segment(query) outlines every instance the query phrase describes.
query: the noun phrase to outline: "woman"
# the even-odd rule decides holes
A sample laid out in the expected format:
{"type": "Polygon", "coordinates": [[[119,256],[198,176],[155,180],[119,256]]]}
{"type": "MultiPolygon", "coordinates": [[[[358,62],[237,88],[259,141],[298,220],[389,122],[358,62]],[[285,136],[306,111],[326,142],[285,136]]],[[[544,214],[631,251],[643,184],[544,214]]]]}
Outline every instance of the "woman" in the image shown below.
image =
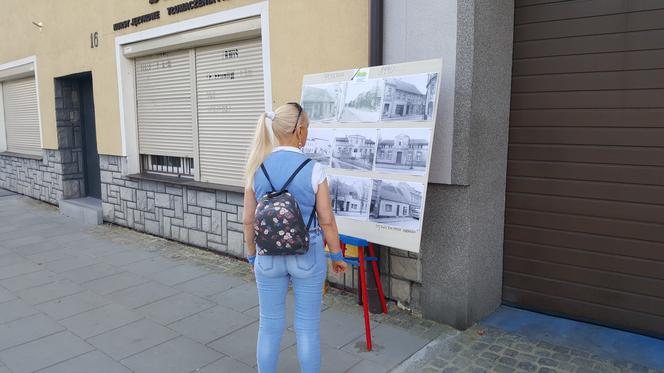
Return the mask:
{"type": "Polygon", "coordinates": [[[285,300],[290,279],[294,288],[295,302],[295,315],[294,324],[296,335],[298,360],[303,373],[320,372],[320,310],[324,283],[327,269],[323,238],[327,241],[334,272],[341,273],[347,270],[339,245],[338,231],[332,210],[329,190],[323,167],[315,162],[310,162],[300,171],[289,185],[288,190],[298,202],[305,223],[315,207],[318,224],[313,224],[309,232],[309,249],[305,254],[280,256],[256,255],[254,224],[257,199],[271,191],[270,183],[263,172],[258,172],[261,164],[265,166],[272,184],[277,188],[281,188],[294,171],[306,158],[301,149],[306,142],[308,131],[308,117],[299,104],[289,103],[278,108],[275,112],[263,113],[258,122],[254,142],[247,165],[243,220],[249,261],[253,264],[259,296],[260,319],[257,346],[258,371],[262,373],[276,373],[281,338],[285,327],[285,300]]]}

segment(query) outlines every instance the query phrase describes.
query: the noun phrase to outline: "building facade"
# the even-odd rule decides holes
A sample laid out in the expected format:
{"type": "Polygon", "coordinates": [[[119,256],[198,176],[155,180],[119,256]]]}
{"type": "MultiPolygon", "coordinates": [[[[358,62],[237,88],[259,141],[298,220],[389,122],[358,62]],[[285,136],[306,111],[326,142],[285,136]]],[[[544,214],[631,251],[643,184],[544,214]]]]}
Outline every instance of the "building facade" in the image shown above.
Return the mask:
{"type": "Polygon", "coordinates": [[[336,105],[335,100],[329,93],[327,90],[314,87],[305,87],[305,91],[303,94],[304,99],[301,104],[304,109],[312,119],[325,118],[332,118],[336,117],[338,109],[336,105]]]}
{"type": "MultiPolygon", "coordinates": [[[[606,1],[452,0],[426,1],[372,0],[241,0],[185,2],[138,0],[33,2],[6,0],[0,20],[0,186],[56,205],[85,196],[98,201],[105,221],[238,257],[245,256],[241,222],[243,161],[259,113],[300,97],[303,74],[442,57],[444,70],[421,91],[397,81],[388,82],[386,90],[372,90],[344,104],[355,111],[368,107],[391,118],[418,120],[436,114],[425,212],[416,191],[380,191],[381,197],[359,206],[387,219],[422,220],[422,244],[418,253],[379,246],[381,278],[388,297],[426,317],[464,328],[487,316],[502,303],[664,337],[664,204],[663,61],[659,2],[626,0],[606,1]],[[440,98],[432,95],[440,84],[440,98]]],[[[403,138],[380,144],[355,136],[338,136],[330,154],[353,160],[377,147],[378,160],[399,163],[397,146],[401,141],[401,162],[417,162],[417,141],[403,138]]],[[[333,116],[326,97],[304,105],[307,110],[333,116]]],[[[347,288],[355,288],[354,277],[329,273],[330,281],[347,288]]],[[[349,209],[363,199],[346,192],[337,206],[349,209]]]]}
{"type": "Polygon", "coordinates": [[[385,80],[385,88],[383,100],[383,118],[398,118],[422,116],[425,112],[425,107],[427,102],[426,97],[426,93],[420,91],[413,85],[396,78],[385,80]]]}
{"type": "Polygon", "coordinates": [[[376,165],[380,164],[384,166],[388,165],[396,168],[411,169],[414,167],[425,167],[428,154],[428,139],[411,139],[407,134],[401,134],[390,140],[382,140],[378,142],[376,160],[376,165]]]}
{"type": "Polygon", "coordinates": [[[361,135],[347,135],[349,136],[335,138],[335,141],[333,151],[333,157],[344,160],[373,160],[375,142],[361,135]]]}

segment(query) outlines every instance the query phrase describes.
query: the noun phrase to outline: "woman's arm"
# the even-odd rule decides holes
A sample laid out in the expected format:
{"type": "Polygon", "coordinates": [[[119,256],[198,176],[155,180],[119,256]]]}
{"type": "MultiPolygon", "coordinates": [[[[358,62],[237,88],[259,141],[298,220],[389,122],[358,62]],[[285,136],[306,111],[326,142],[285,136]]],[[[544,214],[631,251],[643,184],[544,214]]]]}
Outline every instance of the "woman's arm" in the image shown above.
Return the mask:
{"type": "Polygon", "coordinates": [[[337,224],[332,210],[331,201],[327,179],[318,185],[318,191],[316,194],[316,208],[319,224],[323,230],[324,236],[330,251],[334,253],[341,251],[339,240],[339,236],[337,224]]]}
{"type": "Polygon", "coordinates": [[[251,188],[246,188],[244,196],[243,221],[244,231],[244,236],[247,246],[248,256],[252,256],[256,255],[256,250],[254,226],[255,215],[255,211],[257,204],[255,193],[251,188]]]}

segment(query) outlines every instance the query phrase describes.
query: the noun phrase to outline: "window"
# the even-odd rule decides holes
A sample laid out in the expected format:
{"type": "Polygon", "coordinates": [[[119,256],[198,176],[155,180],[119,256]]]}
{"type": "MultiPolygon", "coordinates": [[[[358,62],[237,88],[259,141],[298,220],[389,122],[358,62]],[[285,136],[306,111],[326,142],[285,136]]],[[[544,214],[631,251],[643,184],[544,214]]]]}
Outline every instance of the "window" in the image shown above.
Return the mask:
{"type": "Polygon", "coordinates": [[[237,186],[244,185],[244,169],[247,151],[251,145],[257,118],[264,109],[264,82],[261,38],[245,40],[137,57],[135,61],[138,143],[142,172],[168,174],[187,177],[206,182],[237,186]]]}
{"type": "Polygon", "coordinates": [[[388,212],[392,212],[392,205],[387,203],[383,206],[385,206],[385,211],[388,212]]]}
{"type": "Polygon", "coordinates": [[[4,133],[6,144],[6,150],[10,152],[29,155],[42,155],[40,135],[40,127],[36,83],[34,75],[24,78],[5,81],[1,83],[2,105],[4,109],[0,114],[3,115],[4,127],[4,133]]]}

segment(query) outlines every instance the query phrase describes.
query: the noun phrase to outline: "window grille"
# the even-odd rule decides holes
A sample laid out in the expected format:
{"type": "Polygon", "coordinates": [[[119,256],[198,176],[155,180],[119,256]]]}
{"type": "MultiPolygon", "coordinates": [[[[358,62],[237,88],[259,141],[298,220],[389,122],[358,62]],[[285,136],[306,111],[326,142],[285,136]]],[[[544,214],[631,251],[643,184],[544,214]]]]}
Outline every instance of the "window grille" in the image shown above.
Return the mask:
{"type": "Polygon", "coordinates": [[[193,158],[185,157],[150,155],[142,154],[141,157],[142,171],[147,173],[169,175],[174,175],[180,177],[193,178],[194,174],[194,162],[193,158]]]}

